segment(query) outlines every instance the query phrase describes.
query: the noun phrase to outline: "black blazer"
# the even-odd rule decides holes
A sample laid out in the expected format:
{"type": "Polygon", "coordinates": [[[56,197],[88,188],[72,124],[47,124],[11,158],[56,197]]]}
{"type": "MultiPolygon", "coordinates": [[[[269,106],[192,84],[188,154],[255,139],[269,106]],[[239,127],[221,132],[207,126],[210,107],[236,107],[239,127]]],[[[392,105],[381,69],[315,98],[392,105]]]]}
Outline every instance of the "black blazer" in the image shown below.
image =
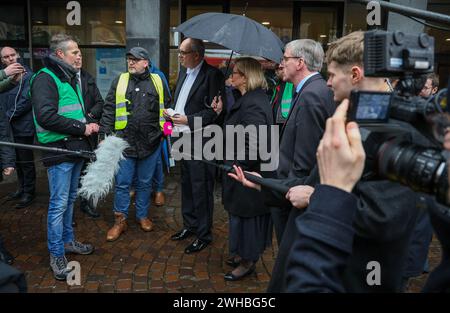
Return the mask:
{"type": "MultiPolygon", "coordinates": [[[[208,125],[214,122],[217,116],[213,109],[210,106],[214,97],[218,95],[219,89],[223,95],[224,87],[224,77],[221,71],[204,61],[190,91],[186,102],[185,111],[188,121],[188,125],[192,131],[194,128],[194,117],[202,117],[202,126],[208,125]]],[[[174,97],[173,107],[175,106],[184,81],[186,77],[186,68],[182,67],[177,82],[174,97]]]]}
{"type": "Polygon", "coordinates": [[[90,122],[97,122],[101,119],[103,109],[104,101],[96,84],[94,77],[89,74],[89,73],[82,69],[80,76],[81,76],[82,94],[84,102],[84,106],[86,111],[86,119],[90,122]]]}
{"type": "MultiPolygon", "coordinates": [[[[227,125],[241,125],[246,128],[249,125],[255,125],[257,130],[259,125],[273,125],[273,118],[270,103],[264,90],[257,89],[246,93],[239,99],[234,104],[225,116],[224,128],[225,140],[227,140],[225,129],[227,125]]],[[[253,217],[271,212],[264,204],[263,199],[257,190],[249,189],[224,174],[223,194],[224,208],[232,214],[243,217],[253,217]]],[[[257,145],[250,146],[251,142],[248,136],[245,136],[245,160],[238,160],[238,153],[242,148],[238,149],[237,144],[237,137],[242,137],[244,134],[235,134],[234,142],[233,159],[225,159],[223,164],[230,165],[236,164],[248,171],[255,171],[260,172],[261,159],[257,153],[257,160],[249,160],[249,153],[250,149],[259,149],[260,143],[260,135],[258,131],[258,136],[257,145]]],[[[267,145],[270,145],[270,130],[268,128],[267,145]]]]}
{"type": "Polygon", "coordinates": [[[336,107],[333,97],[333,93],[327,86],[325,81],[320,74],[316,74],[307,80],[307,81],[294,99],[287,119],[281,131],[280,148],[280,161],[277,173],[277,178],[296,177],[307,177],[316,164],[316,151],[324,132],[326,121],[334,112],[336,107]]]}

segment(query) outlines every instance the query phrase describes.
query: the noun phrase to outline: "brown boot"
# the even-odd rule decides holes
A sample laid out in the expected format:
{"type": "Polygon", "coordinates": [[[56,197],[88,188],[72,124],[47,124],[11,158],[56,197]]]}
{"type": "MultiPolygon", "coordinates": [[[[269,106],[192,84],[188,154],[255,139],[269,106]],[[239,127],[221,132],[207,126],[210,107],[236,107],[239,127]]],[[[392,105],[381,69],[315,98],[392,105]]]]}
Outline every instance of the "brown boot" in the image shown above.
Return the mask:
{"type": "Polygon", "coordinates": [[[142,218],[144,219],[140,219],[139,222],[141,229],[147,232],[149,232],[153,230],[153,222],[148,218],[142,218]]]}
{"type": "Polygon", "coordinates": [[[155,196],[154,202],[156,206],[163,206],[165,203],[165,196],[163,192],[157,192],[156,191],[155,196]]]}
{"type": "Polygon", "coordinates": [[[127,230],[127,224],[125,215],[122,213],[116,213],[118,212],[114,213],[115,217],[115,223],[113,227],[107,232],[107,241],[114,241],[118,239],[121,234],[127,230]]]}

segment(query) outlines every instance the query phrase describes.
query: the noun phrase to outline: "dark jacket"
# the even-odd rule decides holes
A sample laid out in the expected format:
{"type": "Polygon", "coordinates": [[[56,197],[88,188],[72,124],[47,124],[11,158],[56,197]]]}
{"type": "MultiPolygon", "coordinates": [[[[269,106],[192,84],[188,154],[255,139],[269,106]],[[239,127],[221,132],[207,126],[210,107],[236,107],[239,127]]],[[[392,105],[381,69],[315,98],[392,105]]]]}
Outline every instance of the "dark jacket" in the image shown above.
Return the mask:
{"type": "MultiPolygon", "coordinates": [[[[218,95],[219,89],[223,95],[224,93],[224,78],[221,71],[204,61],[203,65],[201,67],[197,77],[189,93],[184,110],[188,120],[188,124],[191,130],[194,130],[194,117],[202,117],[202,127],[211,124],[215,121],[217,116],[213,109],[210,106],[214,97],[218,95]]],[[[176,104],[181,88],[186,77],[186,68],[182,67],[178,79],[174,95],[174,104],[176,104]]]]}
{"type": "MultiPolygon", "coordinates": [[[[86,71],[82,69],[80,75],[81,78],[82,92],[84,103],[85,112],[87,123],[99,123],[103,112],[104,101],[93,77],[86,71]]],[[[94,148],[96,148],[98,144],[98,134],[96,133],[89,136],[88,138],[90,145],[94,148]]]]}
{"type": "MultiPolygon", "coordinates": [[[[117,131],[114,130],[115,118],[115,106],[116,90],[120,75],[112,83],[111,88],[106,97],[103,112],[103,116],[100,123],[103,128],[108,132],[116,132],[116,135],[123,138],[129,143],[130,147],[125,150],[126,157],[133,157],[141,159],[145,158],[152,154],[157,148],[161,141],[162,133],[160,129],[159,120],[160,111],[159,104],[159,96],[148,71],[137,75],[131,74],[128,84],[126,93],[126,97],[130,102],[127,106],[128,118],[127,125],[125,129],[117,131]]],[[[165,107],[168,107],[169,100],[167,91],[163,84],[165,107]]]]}
{"type": "Polygon", "coordinates": [[[104,101],[99,90],[97,86],[94,78],[91,74],[86,71],[82,69],[81,72],[82,92],[84,103],[84,107],[87,115],[87,119],[88,123],[95,122],[99,122],[101,118],[103,110],[104,101]]]}
{"type": "Polygon", "coordinates": [[[15,137],[32,137],[35,133],[35,128],[33,118],[31,102],[29,98],[29,87],[30,79],[33,74],[30,69],[25,66],[27,73],[22,80],[22,86],[20,83],[8,91],[0,94],[0,100],[6,109],[6,116],[10,122],[12,131],[15,137]]]}
{"type": "MultiPolygon", "coordinates": [[[[226,126],[229,125],[233,126],[238,125],[246,126],[253,125],[258,129],[259,125],[273,125],[273,119],[271,113],[270,103],[264,90],[257,89],[246,93],[239,99],[234,104],[225,116],[224,128],[225,140],[230,140],[226,135],[226,126]]],[[[223,192],[224,207],[230,213],[242,217],[253,217],[269,213],[269,208],[264,205],[263,199],[258,191],[246,188],[226,175],[222,175],[224,179],[223,192]]],[[[256,145],[250,141],[249,136],[245,134],[245,160],[238,160],[238,156],[241,151],[242,147],[237,148],[238,137],[243,137],[243,134],[235,134],[233,151],[235,158],[223,160],[225,165],[231,165],[236,164],[248,171],[260,171],[261,160],[259,155],[260,135],[258,130],[258,134],[256,145]],[[258,152],[256,160],[249,160],[249,154],[250,149],[258,152]]],[[[268,128],[268,133],[266,146],[270,145],[270,131],[268,128]]]]}
{"type": "Polygon", "coordinates": [[[311,197],[308,209],[305,213],[296,218],[295,237],[287,262],[287,276],[286,291],[311,293],[316,292],[345,292],[342,275],[352,251],[353,236],[355,232],[352,223],[357,207],[357,198],[353,195],[342,190],[326,185],[318,185],[311,197]]]}
{"type": "MultiPolygon", "coordinates": [[[[59,98],[57,86],[53,78],[48,73],[42,72],[34,76],[31,83],[31,102],[36,119],[39,125],[45,129],[58,133],[71,135],[68,139],[58,141],[46,144],[44,146],[63,148],[71,150],[91,150],[91,145],[84,135],[86,124],[78,120],[67,118],[57,114],[59,98]]],[[[77,78],[75,69],[61,61],[51,54],[44,59],[44,65],[48,68],[63,82],[68,82],[76,91],[77,78]]],[[[43,162],[46,167],[66,162],[72,162],[78,159],[78,157],[47,152],[43,152],[43,162]]]]}
{"type": "Polygon", "coordinates": [[[9,90],[15,86],[16,85],[11,76],[8,77],[3,69],[1,70],[0,71],[0,92],[4,92],[9,90]]]}
{"type": "Polygon", "coordinates": [[[325,81],[320,74],[316,74],[308,79],[294,99],[287,119],[281,131],[280,150],[280,161],[277,173],[277,178],[296,177],[303,177],[308,176],[310,172],[314,167],[316,163],[316,151],[325,128],[326,121],[334,113],[336,106],[333,97],[333,93],[327,86],[325,81]]]}

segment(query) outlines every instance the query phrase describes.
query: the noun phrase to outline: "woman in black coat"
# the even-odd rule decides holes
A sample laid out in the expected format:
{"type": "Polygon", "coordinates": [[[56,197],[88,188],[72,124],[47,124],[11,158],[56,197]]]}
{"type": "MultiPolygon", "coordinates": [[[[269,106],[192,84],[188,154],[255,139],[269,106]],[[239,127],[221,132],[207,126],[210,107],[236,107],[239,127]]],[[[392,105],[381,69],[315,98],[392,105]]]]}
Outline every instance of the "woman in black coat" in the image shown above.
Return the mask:
{"type": "MultiPolygon", "coordinates": [[[[270,130],[269,125],[273,124],[270,102],[266,94],[267,84],[260,63],[252,58],[241,58],[236,61],[231,77],[232,86],[239,90],[242,95],[225,114],[224,122],[225,152],[225,165],[231,165],[236,164],[248,171],[261,171],[260,146],[263,146],[263,151],[270,151],[268,146],[270,142],[270,130]],[[241,130],[234,129],[234,146],[227,146],[231,141],[229,129],[241,124],[241,130]],[[267,142],[261,142],[260,137],[260,128],[264,124],[267,132],[267,142]],[[242,129],[248,127],[250,135],[242,129]],[[252,153],[257,156],[256,159],[251,157],[252,153]],[[243,144],[239,144],[239,139],[243,140],[243,144]],[[245,157],[239,156],[245,151],[245,157]]],[[[271,229],[270,210],[265,206],[259,191],[247,189],[228,176],[224,176],[223,183],[223,200],[225,209],[229,214],[229,246],[231,258],[226,263],[236,268],[224,276],[225,280],[234,281],[252,273],[255,269],[255,264],[264,250],[271,242],[271,229]]],[[[222,111],[223,105],[220,98],[213,101],[212,106],[219,115],[222,111]]]]}

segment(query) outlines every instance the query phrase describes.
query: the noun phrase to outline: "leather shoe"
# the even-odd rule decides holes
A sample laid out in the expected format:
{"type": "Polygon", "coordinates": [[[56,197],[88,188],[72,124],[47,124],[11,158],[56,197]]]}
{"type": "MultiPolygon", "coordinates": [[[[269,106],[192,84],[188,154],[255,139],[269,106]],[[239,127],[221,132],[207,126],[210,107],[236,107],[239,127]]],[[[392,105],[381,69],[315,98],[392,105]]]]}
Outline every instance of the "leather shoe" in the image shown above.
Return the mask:
{"type": "Polygon", "coordinates": [[[251,274],[255,271],[256,267],[256,266],[254,263],[247,271],[240,275],[235,275],[231,272],[228,272],[228,273],[224,275],[224,279],[228,281],[236,281],[241,279],[251,274]]]}
{"type": "Polygon", "coordinates": [[[140,226],[143,231],[149,232],[153,230],[153,223],[151,219],[147,218],[143,218],[139,220],[139,222],[140,226]]]}
{"type": "Polygon", "coordinates": [[[155,197],[154,202],[156,206],[163,206],[165,203],[165,196],[163,192],[155,192],[155,197]]]}
{"type": "Polygon", "coordinates": [[[72,222],[72,227],[77,227],[77,223],[74,219],[72,222]]]}
{"type": "Polygon", "coordinates": [[[33,194],[23,193],[18,202],[15,206],[16,209],[21,209],[27,207],[34,201],[35,197],[33,194]]]}
{"type": "Polygon", "coordinates": [[[203,241],[199,239],[195,239],[190,245],[185,248],[184,252],[187,254],[189,254],[200,251],[207,247],[209,243],[203,241]]]}
{"type": "Polygon", "coordinates": [[[80,210],[88,216],[92,218],[96,218],[100,217],[100,214],[96,211],[95,207],[91,206],[88,200],[82,199],[80,203],[80,210]]]}
{"type": "Polygon", "coordinates": [[[193,235],[193,233],[187,229],[182,229],[182,230],[178,232],[171,236],[171,240],[177,241],[186,239],[187,238],[193,235]]]}
{"type": "Polygon", "coordinates": [[[6,201],[10,201],[18,199],[22,197],[23,193],[23,191],[18,190],[16,191],[11,193],[7,195],[6,200],[6,201]]]}

